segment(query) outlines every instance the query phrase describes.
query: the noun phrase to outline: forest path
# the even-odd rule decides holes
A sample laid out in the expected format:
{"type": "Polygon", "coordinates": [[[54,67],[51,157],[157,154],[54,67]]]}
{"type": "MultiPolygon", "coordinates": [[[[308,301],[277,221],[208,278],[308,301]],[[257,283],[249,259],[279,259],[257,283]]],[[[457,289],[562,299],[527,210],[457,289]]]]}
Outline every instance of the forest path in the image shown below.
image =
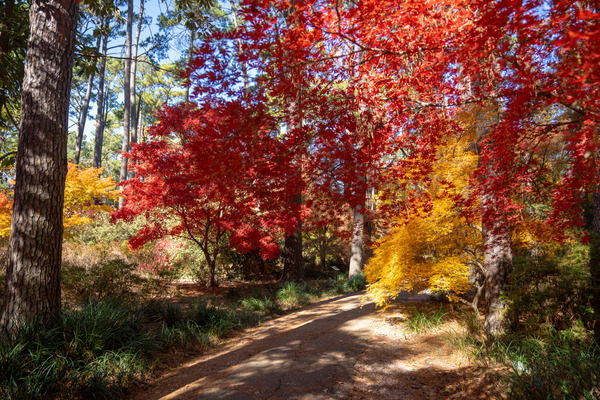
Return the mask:
{"type": "Polygon", "coordinates": [[[472,385],[476,368],[460,355],[444,340],[440,332],[427,335],[408,336],[397,324],[389,323],[403,317],[392,309],[382,313],[376,310],[375,305],[360,293],[324,300],[246,331],[222,347],[192,360],[169,372],[146,388],[132,394],[131,399],[140,400],[251,400],[258,399],[262,400],[391,399],[413,400],[422,399],[465,399],[490,398],[479,390],[481,385],[472,385]]]}

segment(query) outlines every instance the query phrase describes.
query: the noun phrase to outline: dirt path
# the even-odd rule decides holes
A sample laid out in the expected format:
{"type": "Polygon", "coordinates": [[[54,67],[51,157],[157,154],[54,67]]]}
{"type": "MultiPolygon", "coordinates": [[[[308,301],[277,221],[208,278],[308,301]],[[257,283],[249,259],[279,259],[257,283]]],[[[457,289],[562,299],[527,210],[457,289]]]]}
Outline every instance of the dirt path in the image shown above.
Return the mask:
{"type": "Polygon", "coordinates": [[[199,399],[232,400],[256,400],[296,399],[300,400],[351,399],[465,399],[490,398],[481,391],[481,385],[471,390],[475,367],[468,365],[468,360],[456,355],[450,346],[437,335],[422,335],[410,337],[396,324],[388,323],[394,314],[381,314],[375,310],[375,306],[360,294],[353,294],[319,302],[303,309],[270,321],[248,331],[220,349],[193,360],[170,372],[144,390],[133,394],[130,398],[136,400],[199,399]]]}

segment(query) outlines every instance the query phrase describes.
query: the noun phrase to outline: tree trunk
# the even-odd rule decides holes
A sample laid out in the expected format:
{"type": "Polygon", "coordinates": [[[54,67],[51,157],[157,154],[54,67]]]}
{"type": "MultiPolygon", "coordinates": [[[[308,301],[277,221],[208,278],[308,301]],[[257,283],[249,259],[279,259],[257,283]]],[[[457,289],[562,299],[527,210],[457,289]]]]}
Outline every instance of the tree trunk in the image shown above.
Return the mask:
{"type": "MultiPolygon", "coordinates": [[[[190,31],[190,46],[188,52],[188,63],[190,62],[193,56],[195,43],[194,45],[195,37],[195,32],[192,28],[190,31]]],[[[186,85],[185,97],[185,101],[186,103],[190,101],[190,85],[186,85]]]]}
{"type": "MultiPolygon", "coordinates": [[[[294,233],[286,235],[284,244],[283,259],[284,259],[283,280],[298,280],[302,279],[304,275],[303,260],[303,256],[302,252],[303,248],[302,239],[302,225],[299,214],[298,216],[298,224],[294,233]]],[[[301,204],[302,198],[302,194],[298,194],[293,197],[293,201],[297,207],[301,204]]]]}
{"type": "MultiPolygon", "coordinates": [[[[284,257],[284,267],[282,279],[287,280],[297,280],[302,279],[304,274],[302,232],[302,225],[300,213],[300,209],[302,202],[302,193],[297,193],[292,196],[291,206],[295,211],[297,226],[295,232],[285,237],[283,257],[284,257]]],[[[286,97],[287,124],[288,132],[302,127],[303,122],[301,116],[302,83],[300,78],[302,73],[301,66],[291,67],[293,68],[286,73],[294,88],[293,94],[286,97]]],[[[292,0],[290,6],[283,14],[291,30],[296,25],[295,8],[296,0],[292,0]]],[[[298,169],[297,173],[300,178],[302,174],[302,163],[299,159],[298,169]]]]}
{"type": "Polygon", "coordinates": [[[493,336],[498,336],[506,330],[505,321],[506,304],[501,300],[501,292],[508,279],[508,277],[513,268],[510,235],[507,222],[495,216],[493,220],[483,221],[483,258],[485,270],[484,276],[485,300],[485,320],[484,327],[485,331],[493,336]]]}
{"type": "Polygon", "coordinates": [[[211,260],[213,261],[208,262],[208,277],[206,285],[207,288],[215,288],[218,286],[216,280],[216,260],[211,260]]]}
{"type": "Polygon", "coordinates": [[[64,192],[67,169],[67,146],[68,118],[77,12],[77,2],[73,0],[54,1],[48,0],[32,0],[29,13],[30,26],[21,103],[21,120],[20,124],[13,212],[7,259],[7,268],[3,307],[0,318],[0,325],[5,332],[13,333],[27,322],[37,320],[51,322],[60,316],[61,302],[60,284],[62,249],[64,192]]]}
{"type": "Polygon", "coordinates": [[[363,250],[364,242],[363,238],[364,232],[364,202],[355,207],[354,211],[352,235],[351,246],[351,257],[349,267],[349,273],[348,277],[350,278],[361,273],[363,266],[363,250]]]}
{"type": "MultiPolygon", "coordinates": [[[[250,90],[248,73],[247,70],[247,65],[245,61],[241,63],[243,78],[245,93],[248,94],[250,90]]],[[[235,0],[230,0],[232,18],[234,23],[234,27],[237,31],[239,25],[235,8],[235,0]]],[[[237,38],[237,46],[238,54],[242,54],[243,50],[243,44],[241,38],[237,38]]]]}
{"type": "MultiPolygon", "coordinates": [[[[513,268],[512,257],[512,249],[509,225],[495,201],[493,193],[484,193],[481,197],[483,253],[485,317],[484,330],[492,336],[498,336],[506,331],[506,304],[502,301],[501,292],[504,287],[513,268]]],[[[475,120],[474,126],[476,130],[476,141],[475,146],[480,157],[482,150],[481,144],[489,135],[491,126],[500,121],[504,112],[502,101],[497,99],[494,110],[487,110],[478,105],[478,109],[474,110],[475,120]]],[[[463,100],[473,99],[474,95],[473,91],[474,87],[481,87],[482,83],[477,79],[472,85],[471,80],[467,79],[462,89],[465,93],[463,100]]],[[[487,165],[488,174],[494,174],[494,165],[487,165]]],[[[495,144],[487,142],[489,146],[495,144]]]]}
{"type": "MultiPolygon", "coordinates": [[[[89,105],[91,98],[93,83],[95,77],[95,73],[91,72],[88,78],[88,83],[85,97],[80,116],[78,123],[78,128],[74,158],[74,164],[79,164],[85,126],[86,124],[89,105]]],[[[101,37],[97,37],[96,50],[99,50],[100,46],[101,37]]]]}
{"type": "MultiPolygon", "coordinates": [[[[128,0],[127,25],[126,31],[125,54],[124,87],[124,106],[123,129],[122,153],[127,153],[129,149],[131,114],[131,99],[130,95],[131,75],[132,36],[133,12],[133,0],[128,0]]],[[[127,180],[128,158],[123,154],[122,154],[120,174],[120,181],[123,182],[127,180]]],[[[119,196],[119,209],[124,205],[124,198],[119,196]]]]}
{"type": "Polygon", "coordinates": [[[133,57],[131,69],[130,95],[131,117],[131,144],[135,144],[138,143],[138,117],[136,105],[136,83],[137,61],[139,44],[139,40],[141,32],[142,21],[144,9],[144,0],[141,0],[138,17],[136,34],[133,49],[133,57]]]}
{"type": "Polygon", "coordinates": [[[593,216],[591,237],[590,244],[590,259],[589,264],[590,272],[591,304],[592,308],[594,311],[594,335],[597,342],[600,343],[600,187],[597,186],[593,194],[593,216]]]}
{"type": "Polygon", "coordinates": [[[99,73],[99,78],[97,100],[96,99],[97,104],[96,127],[93,160],[93,168],[100,168],[102,164],[103,132],[104,134],[105,120],[105,99],[104,92],[105,80],[106,60],[108,36],[108,29],[109,19],[107,17],[102,20],[101,28],[107,31],[103,33],[102,54],[102,58],[99,73]]]}

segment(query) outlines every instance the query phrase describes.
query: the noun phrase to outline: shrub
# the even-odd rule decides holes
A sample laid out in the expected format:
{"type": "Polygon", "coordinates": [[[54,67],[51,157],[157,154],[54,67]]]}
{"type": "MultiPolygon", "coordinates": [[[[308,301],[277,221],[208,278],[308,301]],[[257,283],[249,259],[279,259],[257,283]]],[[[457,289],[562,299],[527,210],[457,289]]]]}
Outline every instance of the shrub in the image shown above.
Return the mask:
{"type": "Polygon", "coordinates": [[[564,335],[555,335],[544,342],[529,338],[517,343],[513,343],[504,347],[506,354],[506,363],[509,367],[509,372],[503,374],[503,378],[507,385],[507,394],[509,398],[530,400],[546,399],[550,400],[567,399],[596,399],[600,389],[600,349],[597,344],[579,341],[564,335]]]}
{"type": "Polygon", "coordinates": [[[588,247],[581,244],[569,244],[554,248],[541,248],[534,254],[528,251],[523,251],[514,259],[514,271],[510,276],[504,295],[509,307],[507,314],[510,320],[512,330],[533,334],[538,334],[548,327],[558,330],[568,330],[575,324],[581,323],[588,329],[592,329],[593,317],[593,312],[590,305],[591,291],[589,286],[590,278],[588,266],[589,257],[588,252],[588,247]]]}
{"type": "Polygon", "coordinates": [[[142,375],[147,368],[147,360],[143,355],[152,353],[159,347],[151,335],[145,334],[139,321],[127,308],[111,301],[92,302],[79,310],[73,310],[65,312],[58,327],[46,327],[35,323],[23,328],[12,340],[4,336],[0,341],[0,397],[8,399],[29,399],[54,397],[101,398],[116,398],[122,395],[122,387],[127,385],[134,379],[142,375]]]}
{"type": "Polygon", "coordinates": [[[366,289],[367,282],[364,273],[360,272],[362,273],[355,275],[348,279],[344,286],[346,290],[346,291],[353,292],[361,291],[366,289]]]}
{"type": "Polygon", "coordinates": [[[240,322],[232,311],[218,308],[213,306],[209,306],[205,301],[200,301],[192,304],[190,308],[190,313],[189,318],[197,324],[203,331],[208,332],[216,336],[223,336],[233,329],[240,326],[240,322]]]}
{"type": "Polygon", "coordinates": [[[135,288],[141,289],[143,285],[148,283],[148,280],[142,277],[137,271],[136,265],[129,263],[122,259],[117,258],[100,261],[99,263],[89,266],[87,268],[76,265],[68,264],[63,265],[62,272],[62,286],[67,296],[74,299],[86,301],[93,299],[99,300],[110,297],[112,298],[125,297],[132,295],[135,288]]]}
{"type": "Polygon", "coordinates": [[[296,282],[291,281],[283,284],[277,292],[276,295],[277,300],[285,307],[290,308],[308,304],[306,293],[304,292],[296,282]]]}
{"type": "Polygon", "coordinates": [[[336,295],[337,294],[342,294],[344,293],[346,289],[345,285],[348,279],[346,274],[338,274],[335,278],[329,279],[327,282],[327,286],[329,287],[328,294],[336,295]]]}
{"type": "Polygon", "coordinates": [[[148,319],[153,322],[162,322],[168,327],[172,327],[185,321],[186,317],[184,311],[180,305],[167,302],[165,299],[152,299],[144,303],[140,308],[140,312],[143,317],[148,319]]]}

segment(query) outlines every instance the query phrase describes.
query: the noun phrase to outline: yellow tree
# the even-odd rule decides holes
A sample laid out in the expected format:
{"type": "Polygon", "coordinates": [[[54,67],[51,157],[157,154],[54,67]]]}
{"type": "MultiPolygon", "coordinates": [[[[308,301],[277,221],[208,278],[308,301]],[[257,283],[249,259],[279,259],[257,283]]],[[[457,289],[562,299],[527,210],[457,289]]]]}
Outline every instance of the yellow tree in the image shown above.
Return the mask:
{"type": "MultiPolygon", "coordinates": [[[[103,168],[96,168],[78,169],[76,164],[69,164],[65,187],[64,200],[64,213],[63,224],[65,229],[91,222],[92,218],[97,212],[104,211],[110,211],[110,206],[106,203],[109,201],[115,201],[118,197],[118,192],[112,178],[99,178],[103,168]]],[[[4,237],[8,236],[10,232],[12,209],[12,199],[4,193],[0,193],[0,237],[4,237]]]]}
{"type": "Polygon", "coordinates": [[[455,299],[457,294],[463,293],[471,287],[469,280],[472,268],[480,268],[481,235],[479,226],[469,222],[459,211],[458,206],[468,195],[470,178],[477,166],[478,158],[473,149],[473,138],[465,134],[461,135],[446,135],[437,151],[437,159],[432,175],[426,186],[419,189],[431,200],[426,212],[421,212],[405,221],[398,221],[387,236],[381,240],[365,270],[366,277],[369,283],[368,290],[378,305],[385,305],[403,291],[412,291],[428,288],[434,291],[446,292],[455,299]]]}

